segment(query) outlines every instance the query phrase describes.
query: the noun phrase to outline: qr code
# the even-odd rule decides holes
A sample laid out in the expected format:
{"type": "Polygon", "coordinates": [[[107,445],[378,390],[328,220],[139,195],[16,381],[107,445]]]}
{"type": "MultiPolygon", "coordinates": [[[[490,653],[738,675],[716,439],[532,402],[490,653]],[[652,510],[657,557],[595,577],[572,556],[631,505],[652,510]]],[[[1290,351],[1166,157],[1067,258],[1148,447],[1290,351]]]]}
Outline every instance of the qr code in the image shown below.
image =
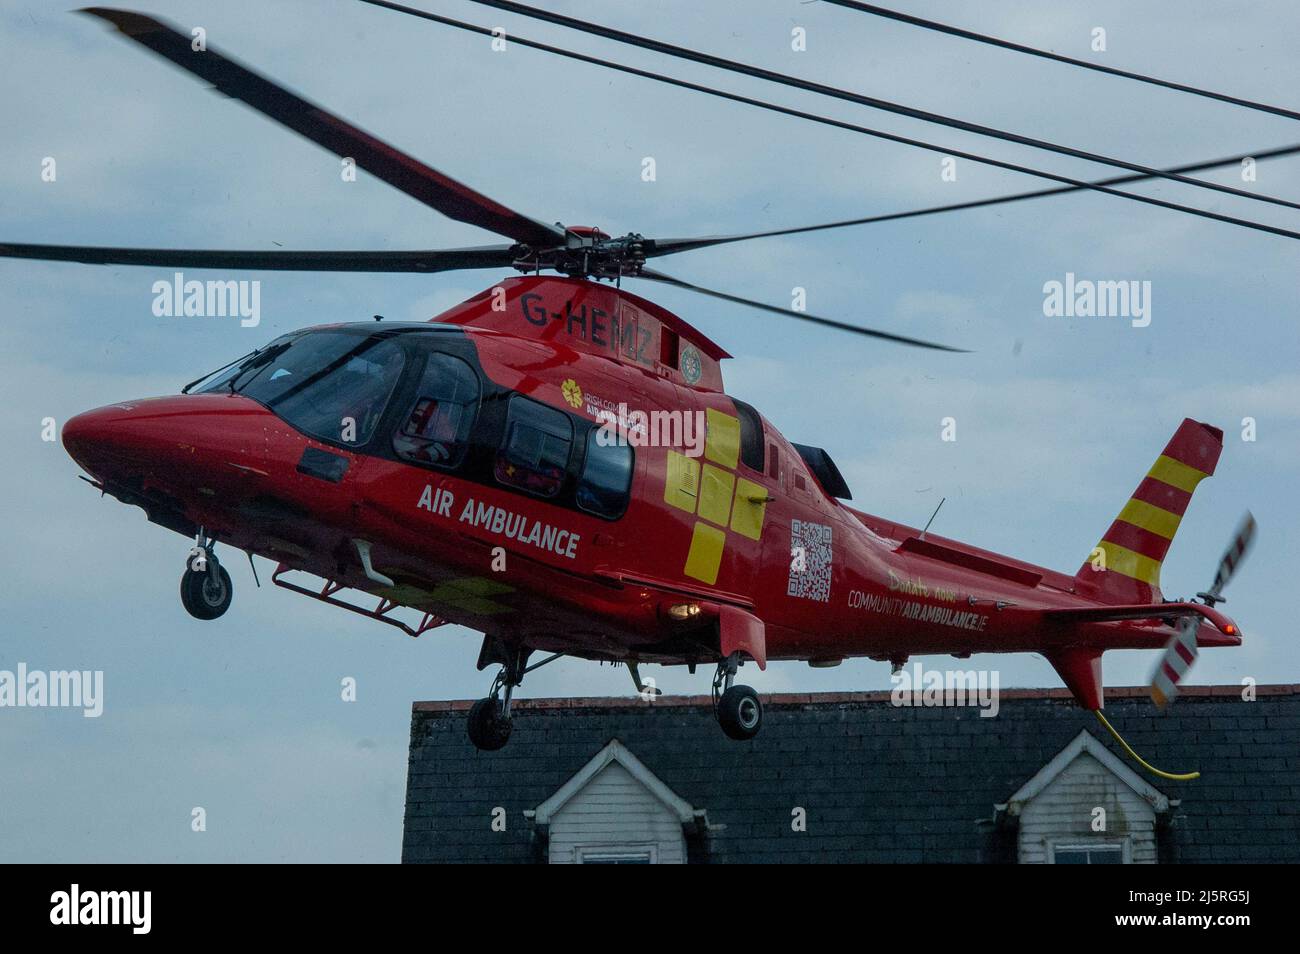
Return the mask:
{"type": "Polygon", "coordinates": [[[791,521],[791,559],[787,595],[829,603],[832,573],[832,527],[796,520],[791,521]]]}

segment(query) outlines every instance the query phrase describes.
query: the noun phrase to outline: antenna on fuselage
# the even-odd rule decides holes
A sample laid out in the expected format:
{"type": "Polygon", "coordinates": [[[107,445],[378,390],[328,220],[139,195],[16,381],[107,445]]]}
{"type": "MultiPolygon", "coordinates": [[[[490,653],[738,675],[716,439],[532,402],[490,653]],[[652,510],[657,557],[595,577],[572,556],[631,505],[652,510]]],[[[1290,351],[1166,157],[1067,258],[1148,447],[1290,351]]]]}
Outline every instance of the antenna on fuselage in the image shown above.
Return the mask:
{"type": "Polygon", "coordinates": [[[943,504],[946,500],[946,497],[942,498],[924,527],[919,536],[920,539],[924,539],[926,533],[933,522],[943,504]]]}

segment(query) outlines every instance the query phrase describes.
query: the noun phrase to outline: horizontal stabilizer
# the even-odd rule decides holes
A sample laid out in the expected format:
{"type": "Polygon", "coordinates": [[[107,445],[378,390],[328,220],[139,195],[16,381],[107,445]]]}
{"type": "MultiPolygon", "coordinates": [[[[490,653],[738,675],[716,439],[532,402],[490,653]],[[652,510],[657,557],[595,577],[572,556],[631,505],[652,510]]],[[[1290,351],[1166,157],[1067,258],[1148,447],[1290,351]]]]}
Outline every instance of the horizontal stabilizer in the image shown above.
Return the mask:
{"type": "Polygon", "coordinates": [[[1235,624],[1224,614],[1207,605],[1191,602],[1170,602],[1150,604],[1115,605],[1042,611],[1044,619],[1051,622],[1080,623],[1146,619],[1166,619],[1199,616],[1224,635],[1239,638],[1240,634],[1235,624]]]}

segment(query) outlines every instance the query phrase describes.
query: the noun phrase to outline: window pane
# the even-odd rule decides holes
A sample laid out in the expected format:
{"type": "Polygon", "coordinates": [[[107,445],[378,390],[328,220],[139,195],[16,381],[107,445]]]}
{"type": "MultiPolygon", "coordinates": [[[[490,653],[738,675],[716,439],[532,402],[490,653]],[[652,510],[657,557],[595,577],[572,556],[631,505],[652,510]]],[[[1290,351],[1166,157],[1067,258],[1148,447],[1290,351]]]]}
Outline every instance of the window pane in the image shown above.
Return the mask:
{"type": "Polygon", "coordinates": [[[1094,849],[1089,851],[1089,864],[1122,864],[1122,850],[1118,847],[1106,849],[1094,849]]]}
{"type": "Polygon", "coordinates": [[[263,355],[270,352],[282,350],[293,338],[298,336],[301,332],[294,332],[276,339],[267,345],[226,365],[187,386],[192,393],[212,393],[230,389],[230,382],[245,369],[252,365],[263,355]]]}
{"type": "Polygon", "coordinates": [[[393,439],[394,449],[398,455],[413,461],[449,467],[457,465],[466,452],[479,401],[479,381],[469,365],[457,358],[435,351],[428,356],[414,404],[393,439]]]}
{"type": "Polygon", "coordinates": [[[1122,845],[1071,845],[1054,847],[1052,858],[1055,864],[1123,864],[1123,850],[1122,845]]]}
{"type": "Polygon", "coordinates": [[[516,395],[511,398],[504,442],[496,458],[494,474],[499,482],[545,497],[555,496],[562,486],[572,440],[572,424],[568,416],[557,410],[516,395]]]}
{"type": "Polygon", "coordinates": [[[764,446],[762,424],[759,414],[753,407],[735,399],[734,404],[738,413],[740,424],[740,436],[741,440],[740,455],[741,462],[751,469],[761,473],[764,466],[764,446]]]}
{"type": "Polygon", "coordinates": [[[581,509],[608,518],[615,518],[621,515],[626,508],[633,469],[633,452],[632,447],[615,445],[603,446],[597,441],[598,429],[588,433],[585,461],[576,494],[576,502],[581,509]]]}
{"type": "Polygon", "coordinates": [[[361,444],[369,440],[401,375],[405,353],[395,341],[387,337],[339,331],[322,331],[303,334],[273,345],[243,364],[236,374],[216,384],[258,400],[290,424],[314,436],[334,442],[361,444]]]}
{"type": "Polygon", "coordinates": [[[584,853],[582,857],[583,864],[641,864],[648,865],[652,863],[649,853],[627,854],[592,854],[584,853]]]}

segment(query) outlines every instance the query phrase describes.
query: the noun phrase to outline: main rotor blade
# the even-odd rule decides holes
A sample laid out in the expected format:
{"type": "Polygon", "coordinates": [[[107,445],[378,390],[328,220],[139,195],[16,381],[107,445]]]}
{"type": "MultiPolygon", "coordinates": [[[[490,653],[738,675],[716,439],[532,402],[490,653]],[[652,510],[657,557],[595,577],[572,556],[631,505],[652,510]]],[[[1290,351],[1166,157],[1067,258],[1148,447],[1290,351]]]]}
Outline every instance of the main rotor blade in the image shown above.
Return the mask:
{"type": "Polygon", "coordinates": [[[198,52],[191,47],[191,37],[145,15],[130,11],[92,7],[81,11],[112,23],[123,35],[213,85],[219,91],[242,102],[341,157],[353,159],[359,167],[451,218],[492,231],[516,241],[538,247],[564,243],[562,230],[519,214],[423,163],[208,47],[198,52]]]}
{"type": "Polygon", "coordinates": [[[685,289],[723,300],[776,314],[862,335],[908,345],[951,352],[968,353],[968,350],[892,333],[858,326],[801,312],[794,311],[692,284],[644,267],[635,277],[642,278],[685,289]]]}
{"type": "Polygon", "coordinates": [[[335,251],[156,249],[142,248],[0,243],[0,257],[100,264],[153,266],[171,268],[196,268],[385,273],[410,272],[429,273],[449,270],[509,267],[514,261],[512,246],[504,245],[442,250],[394,251],[335,251]]]}
{"type": "MultiPolygon", "coordinates": [[[[707,247],[762,238],[792,235],[917,217],[954,211],[966,210],[1082,191],[1097,186],[1111,186],[1149,180],[1154,177],[1143,172],[1098,180],[1087,185],[1068,185],[968,201],[805,226],[793,227],[740,234],[657,240],[646,244],[646,258],[663,256],[707,247]]],[[[1300,154],[1300,144],[1289,146],[1167,168],[1161,171],[1168,173],[1187,173],[1240,165],[1247,157],[1256,161],[1300,154]]]]}

